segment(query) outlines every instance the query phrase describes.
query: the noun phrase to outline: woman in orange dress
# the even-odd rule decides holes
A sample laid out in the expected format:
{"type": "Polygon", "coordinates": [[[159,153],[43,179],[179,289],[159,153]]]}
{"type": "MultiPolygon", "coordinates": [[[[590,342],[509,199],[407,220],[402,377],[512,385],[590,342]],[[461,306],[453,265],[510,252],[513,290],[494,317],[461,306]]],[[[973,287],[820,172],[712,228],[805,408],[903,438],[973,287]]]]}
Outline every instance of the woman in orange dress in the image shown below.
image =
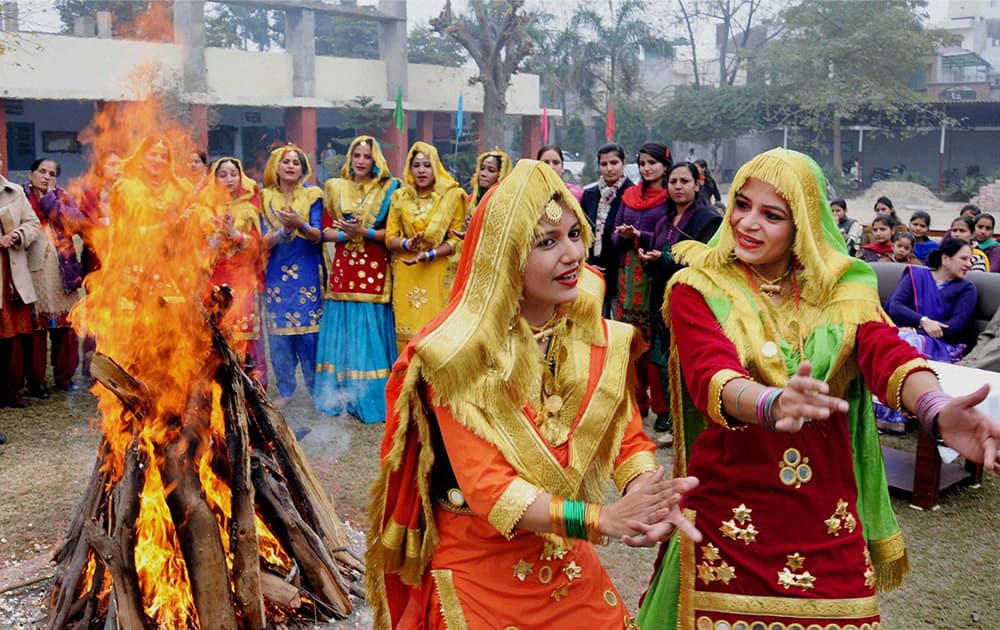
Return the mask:
{"type": "Polygon", "coordinates": [[[208,289],[226,284],[231,291],[233,302],[224,315],[221,325],[230,337],[230,342],[237,357],[242,360],[249,357],[253,366],[254,377],[266,384],[266,366],[265,355],[261,346],[259,300],[263,272],[260,223],[260,192],[255,181],[245,175],[241,161],[233,157],[221,157],[212,163],[206,184],[199,195],[200,201],[207,209],[205,217],[211,220],[207,228],[211,248],[212,272],[208,289]]]}
{"type": "Polygon", "coordinates": [[[367,562],[368,594],[378,628],[634,628],[630,615],[600,563],[593,545],[611,537],[635,545],[651,544],[678,524],[697,537],[675,507],[681,495],[697,481],[664,479],[642,425],[630,383],[635,355],[643,349],[631,326],[602,319],[603,283],[599,273],[583,265],[592,233],[579,204],[550,167],[524,159],[485,199],[473,216],[451,299],[445,309],[408,344],[393,370],[387,389],[389,415],[382,447],[382,471],[373,491],[367,562]],[[604,504],[611,479],[623,497],[604,504]]]}

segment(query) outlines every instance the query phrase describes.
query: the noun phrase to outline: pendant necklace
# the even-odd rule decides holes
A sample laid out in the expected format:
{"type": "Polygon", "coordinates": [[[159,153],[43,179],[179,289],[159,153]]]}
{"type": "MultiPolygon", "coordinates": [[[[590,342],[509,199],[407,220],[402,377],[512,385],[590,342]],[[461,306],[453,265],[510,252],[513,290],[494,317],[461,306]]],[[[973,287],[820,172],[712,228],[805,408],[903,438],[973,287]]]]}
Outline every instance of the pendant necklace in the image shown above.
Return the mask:
{"type": "Polygon", "coordinates": [[[784,292],[780,283],[787,278],[792,272],[794,264],[790,262],[788,268],[779,276],[773,279],[769,279],[757,271],[753,266],[748,263],[744,263],[747,269],[759,280],[758,289],[769,296],[780,295],[784,292]]]}

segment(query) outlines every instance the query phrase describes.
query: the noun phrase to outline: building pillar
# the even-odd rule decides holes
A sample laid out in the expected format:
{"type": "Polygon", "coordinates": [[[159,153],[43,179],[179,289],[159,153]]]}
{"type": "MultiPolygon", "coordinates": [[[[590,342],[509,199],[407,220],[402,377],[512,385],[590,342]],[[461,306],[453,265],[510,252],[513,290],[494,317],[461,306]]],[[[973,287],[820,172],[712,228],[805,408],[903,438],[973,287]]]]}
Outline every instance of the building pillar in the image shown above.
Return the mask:
{"type": "Polygon", "coordinates": [[[209,153],[208,130],[208,106],[203,104],[190,104],[190,129],[191,139],[197,150],[203,151],[207,154],[209,153]]]}
{"type": "Polygon", "coordinates": [[[533,158],[541,144],[541,128],[539,116],[522,116],[521,121],[521,158],[533,158]]]}
{"type": "Polygon", "coordinates": [[[291,107],[285,109],[285,132],[287,140],[299,146],[311,162],[313,171],[306,180],[315,183],[315,170],[317,162],[316,146],[317,140],[317,126],[316,109],[310,108],[291,107]]]}
{"type": "Polygon", "coordinates": [[[4,99],[0,99],[0,157],[2,157],[2,165],[0,165],[0,173],[6,178],[9,171],[9,159],[8,142],[6,125],[7,121],[5,103],[4,99]]]}
{"type": "Polygon", "coordinates": [[[419,113],[420,119],[420,124],[418,136],[419,137],[413,140],[420,140],[432,144],[435,136],[434,130],[435,116],[435,112],[428,111],[424,111],[419,113]]]}
{"type": "Polygon", "coordinates": [[[395,99],[397,87],[402,87],[404,100],[408,95],[407,16],[406,3],[399,0],[379,0],[378,5],[379,12],[396,17],[396,21],[378,21],[379,58],[385,63],[387,73],[386,77],[387,81],[386,88],[387,99],[395,99]]]}
{"type": "Polygon", "coordinates": [[[405,168],[405,161],[410,143],[408,137],[408,121],[410,113],[404,110],[404,123],[402,132],[397,129],[393,120],[391,111],[386,114],[387,125],[382,135],[382,148],[391,172],[402,179],[405,168]]]}
{"type": "Polygon", "coordinates": [[[205,29],[204,0],[192,0],[173,3],[173,15],[175,34],[174,38],[177,43],[182,44],[183,90],[189,93],[207,93],[207,68],[205,58],[205,46],[206,42],[205,29]]]}
{"type": "Polygon", "coordinates": [[[293,97],[310,97],[315,96],[315,13],[311,10],[296,8],[286,8],[286,35],[285,39],[287,51],[292,55],[293,69],[293,97]]]}

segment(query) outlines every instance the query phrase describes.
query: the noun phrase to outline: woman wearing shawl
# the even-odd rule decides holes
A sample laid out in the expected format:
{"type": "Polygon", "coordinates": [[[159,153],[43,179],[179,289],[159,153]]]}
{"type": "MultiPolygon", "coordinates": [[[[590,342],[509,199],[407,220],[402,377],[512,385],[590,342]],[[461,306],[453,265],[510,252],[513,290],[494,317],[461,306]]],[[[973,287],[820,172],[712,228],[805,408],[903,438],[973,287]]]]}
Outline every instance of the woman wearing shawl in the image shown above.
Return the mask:
{"type": "Polygon", "coordinates": [[[260,341],[259,292],[263,286],[260,223],[260,192],[255,181],[245,175],[241,162],[233,157],[221,157],[212,164],[206,184],[199,195],[200,201],[206,208],[205,218],[210,220],[206,228],[212,250],[212,274],[208,287],[227,285],[232,292],[233,301],[223,317],[221,328],[229,333],[233,351],[242,360],[249,355],[254,367],[254,376],[263,383],[267,382],[265,357],[260,341]]]}
{"type": "Polygon", "coordinates": [[[757,156],[737,172],[722,229],[707,246],[690,240],[674,248],[673,254],[689,267],[677,273],[668,288],[672,340],[671,389],[676,427],[675,468],[698,476],[701,484],[681,500],[686,514],[705,536],[700,544],[679,535],[664,545],[638,619],[642,629],[751,626],[794,623],[799,627],[862,627],[880,622],[875,591],[897,587],[908,567],[904,545],[889,501],[871,405],[872,392],[895,408],[905,407],[940,430],[945,440],[964,455],[1000,472],[995,452],[1000,424],[972,408],[988,394],[988,387],[956,400],[942,393],[926,362],[898,336],[880,308],[874,272],[864,263],[849,257],[824,194],[822,170],[806,155],[778,148],[757,156]]]}
{"type": "MultiPolygon", "coordinates": [[[[620,253],[621,261],[618,279],[618,320],[636,326],[647,343],[651,340],[650,303],[650,279],[643,269],[639,249],[652,249],[656,225],[666,215],[668,202],[667,173],[673,163],[667,145],[657,142],[647,142],[638,150],[637,161],[643,182],[623,192],[621,207],[615,217],[612,241],[620,253]]],[[[649,361],[649,356],[647,352],[639,358],[636,394],[641,414],[645,416],[651,408],[658,417],[666,418],[669,411],[664,395],[658,368],[649,361]]]]}
{"type": "Polygon", "coordinates": [[[942,241],[940,248],[931,252],[928,261],[929,268],[910,266],[903,271],[899,281],[885,305],[886,312],[901,329],[900,336],[913,346],[924,356],[932,360],[954,363],[961,359],[966,346],[967,329],[977,303],[977,288],[966,276],[972,265],[972,255],[970,246],[960,239],[947,238],[942,241]]]}
{"type": "Polygon", "coordinates": [[[337,243],[330,264],[329,284],[325,293],[323,320],[320,328],[315,403],[320,412],[334,416],[347,410],[367,424],[385,420],[385,387],[396,352],[391,296],[391,278],[388,252],[385,246],[385,227],[391,196],[400,183],[393,178],[377,141],[372,136],[360,136],[352,141],[340,178],[327,180],[325,186],[326,214],[324,218],[324,240],[337,243]]]}
{"type": "Polygon", "coordinates": [[[484,195],[492,186],[501,181],[509,174],[512,166],[509,155],[497,148],[483,153],[477,157],[476,170],[470,181],[471,191],[469,199],[469,215],[476,208],[484,195]]]}
{"type": "Polygon", "coordinates": [[[397,346],[400,350],[447,302],[454,274],[448,259],[455,253],[458,242],[457,234],[463,229],[466,215],[466,194],[442,166],[435,146],[417,141],[408,152],[404,185],[392,195],[385,236],[392,258],[393,292],[392,298],[397,346]]]}
{"type": "Polygon", "coordinates": [[[368,598],[375,612],[375,628],[635,628],[588,540],[626,537],[629,544],[648,544],[678,524],[691,530],[674,505],[695,480],[665,480],[642,428],[629,383],[634,357],[641,345],[631,326],[601,319],[601,276],[582,264],[593,234],[578,204],[551,167],[523,159],[474,213],[450,303],[408,345],[394,367],[387,390],[389,414],[382,450],[382,472],[374,488],[367,560],[368,598]],[[609,480],[613,479],[624,498],[602,506],[609,480]]]}
{"type": "Polygon", "coordinates": [[[272,363],[279,392],[275,405],[279,408],[287,405],[296,388],[295,367],[301,365],[305,386],[311,396],[314,391],[318,337],[322,315],[321,291],[325,285],[325,270],[320,247],[322,235],[323,192],[320,188],[303,183],[311,171],[306,155],[296,146],[289,144],[272,151],[265,168],[264,188],[261,192],[262,212],[263,247],[267,257],[265,276],[267,317],[266,322],[272,363]]]}

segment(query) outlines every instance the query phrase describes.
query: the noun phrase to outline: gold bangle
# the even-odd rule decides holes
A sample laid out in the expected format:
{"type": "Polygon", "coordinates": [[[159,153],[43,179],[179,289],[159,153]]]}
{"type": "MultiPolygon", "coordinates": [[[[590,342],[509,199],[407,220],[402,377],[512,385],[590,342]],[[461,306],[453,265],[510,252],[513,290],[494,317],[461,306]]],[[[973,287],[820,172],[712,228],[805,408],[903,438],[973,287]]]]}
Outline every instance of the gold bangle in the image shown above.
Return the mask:
{"type": "Polygon", "coordinates": [[[565,523],[563,508],[564,498],[553,497],[549,505],[549,510],[550,526],[553,533],[566,539],[565,523]]]}
{"type": "Polygon", "coordinates": [[[587,539],[594,544],[607,544],[609,538],[601,533],[599,519],[603,505],[596,503],[587,503],[585,510],[585,526],[587,534],[587,539]]]}

